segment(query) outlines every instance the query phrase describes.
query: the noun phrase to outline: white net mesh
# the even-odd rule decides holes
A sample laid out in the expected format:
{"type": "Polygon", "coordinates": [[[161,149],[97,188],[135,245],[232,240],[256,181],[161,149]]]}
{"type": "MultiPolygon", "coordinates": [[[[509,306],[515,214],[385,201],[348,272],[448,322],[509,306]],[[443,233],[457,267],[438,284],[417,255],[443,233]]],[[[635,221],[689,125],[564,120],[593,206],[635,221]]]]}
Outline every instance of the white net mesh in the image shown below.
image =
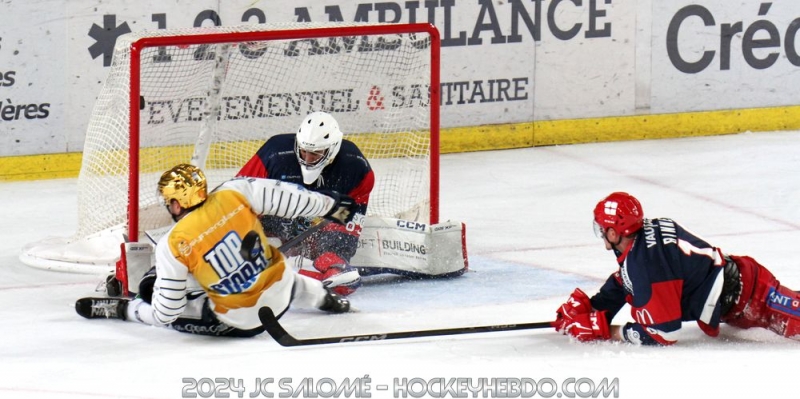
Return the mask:
{"type": "Polygon", "coordinates": [[[339,36],[342,28],[375,29],[375,24],[327,24],[293,23],[149,31],[126,35],[118,39],[110,72],[94,108],[87,132],[78,189],[79,226],[74,241],[128,223],[129,182],[129,128],[131,83],[140,83],[141,107],[139,119],[140,149],[131,155],[139,160],[138,220],[139,232],[167,224],[170,219],[156,198],[157,176],[177,163],[192,162],[204,169],[212,187],[234,176],[270,135],[294,132],[305,115],[316,110],[333,113],[347,139],[354,141],[371,162],[377,181],[370,199],[369,214],[429,222],[431,202],[432,159],[439,156],[431,153],[431,126],[429,89],[432,77],[431,37],[427,32],[379,34],[348,31],[348,36],[339,36]],[[141,47],[139,76],[131,77],[132,44],[141,47]],[[150,47],[142,38],[162,38],[172,44],[158,43],[159,47],[150,47]],[[266,35],[283,35],[284,39],[270,39],[266,35]]]}

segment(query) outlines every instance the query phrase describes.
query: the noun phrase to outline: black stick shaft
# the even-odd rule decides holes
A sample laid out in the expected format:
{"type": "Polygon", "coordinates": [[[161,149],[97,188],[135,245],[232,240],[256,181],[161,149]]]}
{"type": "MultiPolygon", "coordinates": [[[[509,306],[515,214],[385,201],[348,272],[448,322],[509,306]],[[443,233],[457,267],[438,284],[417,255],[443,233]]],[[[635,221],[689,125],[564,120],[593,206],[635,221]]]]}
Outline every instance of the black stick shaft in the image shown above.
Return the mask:
{"type": "Polygon", "coordinates": [[[383,333],[384,334],[372,334],[302,339],[298,339],[290,335],[279,323],[271,309],[263,306],[259,311],[259,318],[267,331],[281,346],[300,346],[365,341],[370,341],[452,335],[522,330],[547,328],[551,327],[550,322],[541,322],[501,325],[495,325],[451,328],[441,329],[383,333]]]}

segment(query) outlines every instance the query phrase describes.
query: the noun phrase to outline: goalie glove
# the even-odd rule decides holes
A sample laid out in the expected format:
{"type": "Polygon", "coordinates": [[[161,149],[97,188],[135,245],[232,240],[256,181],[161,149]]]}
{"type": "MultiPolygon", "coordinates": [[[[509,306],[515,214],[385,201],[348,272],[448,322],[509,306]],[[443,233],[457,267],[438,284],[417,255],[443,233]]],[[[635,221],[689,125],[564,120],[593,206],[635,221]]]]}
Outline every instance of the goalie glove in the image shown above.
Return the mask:
{"type": "Polygon", "coordinates": [[[313,261],[313,271],[302,267],[298,274],[320,280],[325,288],[341,296],[348,296],[357,290],[361,285],[361,280],[360,275],[357,269],[352,267],[340,257],[332,252],[325,252],[313,261]]]}
{"type": "Polygon", "coordinates": [[[606,340],[610,339],[610,331],[606,316],[606,311],[590,311],[592,312],[579,314],[572,316],[568,315],[552,323],[556,330],[564,335],[569,335],[582,342],[586,342],[598,340],[606,340]]]}
{"type": "Polygon", "coordinates": [[[356,211],[356,204],[354,199],[349,196],[337,192],[332,190],[318,190],[319,193],[325,195],[334,199],[335,203],[329,212],[324,217],[340,224],[345,225],[351,221],[355,215],[356,211]]]}

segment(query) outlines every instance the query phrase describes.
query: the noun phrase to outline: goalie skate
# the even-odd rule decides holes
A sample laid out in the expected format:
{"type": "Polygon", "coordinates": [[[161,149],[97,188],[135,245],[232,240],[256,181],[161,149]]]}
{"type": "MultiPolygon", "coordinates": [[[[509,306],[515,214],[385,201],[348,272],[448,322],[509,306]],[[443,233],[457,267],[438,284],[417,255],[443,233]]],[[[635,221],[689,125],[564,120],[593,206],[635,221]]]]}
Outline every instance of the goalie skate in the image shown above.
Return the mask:
{"type": "Polygon", "coordinates": [[[110,274],[112,275],[107,276],[105,280],[99,284],[98,289],[95,291],[101,292],[105,292],[108,296],[113,297],[122,297],[124,292],[122,282],[116,278],[115,274],[110,274]]]}

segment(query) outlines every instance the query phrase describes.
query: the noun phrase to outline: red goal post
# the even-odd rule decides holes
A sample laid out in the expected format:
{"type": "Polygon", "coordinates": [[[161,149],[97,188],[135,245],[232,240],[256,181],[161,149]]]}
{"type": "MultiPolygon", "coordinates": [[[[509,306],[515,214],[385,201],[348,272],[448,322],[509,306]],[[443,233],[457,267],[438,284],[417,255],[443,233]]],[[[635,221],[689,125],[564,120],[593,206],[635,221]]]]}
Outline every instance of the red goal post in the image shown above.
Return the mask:
{"type": "Polygon", "coordinates": [[[68,239],[51,239],[27,245],[20,257],[24,263],[43,268],[83,272],[107,270],[119,256],[119,242],[140,240],[142,232],[171,223],[155,191],[158,175],[175,164],[188,161],[204,169],[212,187],[234,176],[270,135],[294,132],[305,114],[320,110],[333,113],[347,139],[355,142],[369,160],[377,176],[367,215],[399,218],[428,223],[438,223],[439,188],[439,34],[431,24],[287,23],[149,31],[126,35],[118,39],[109,76],[97,100],[87,131],[81,171],[78,181],[78,232],[68,239]]]}

